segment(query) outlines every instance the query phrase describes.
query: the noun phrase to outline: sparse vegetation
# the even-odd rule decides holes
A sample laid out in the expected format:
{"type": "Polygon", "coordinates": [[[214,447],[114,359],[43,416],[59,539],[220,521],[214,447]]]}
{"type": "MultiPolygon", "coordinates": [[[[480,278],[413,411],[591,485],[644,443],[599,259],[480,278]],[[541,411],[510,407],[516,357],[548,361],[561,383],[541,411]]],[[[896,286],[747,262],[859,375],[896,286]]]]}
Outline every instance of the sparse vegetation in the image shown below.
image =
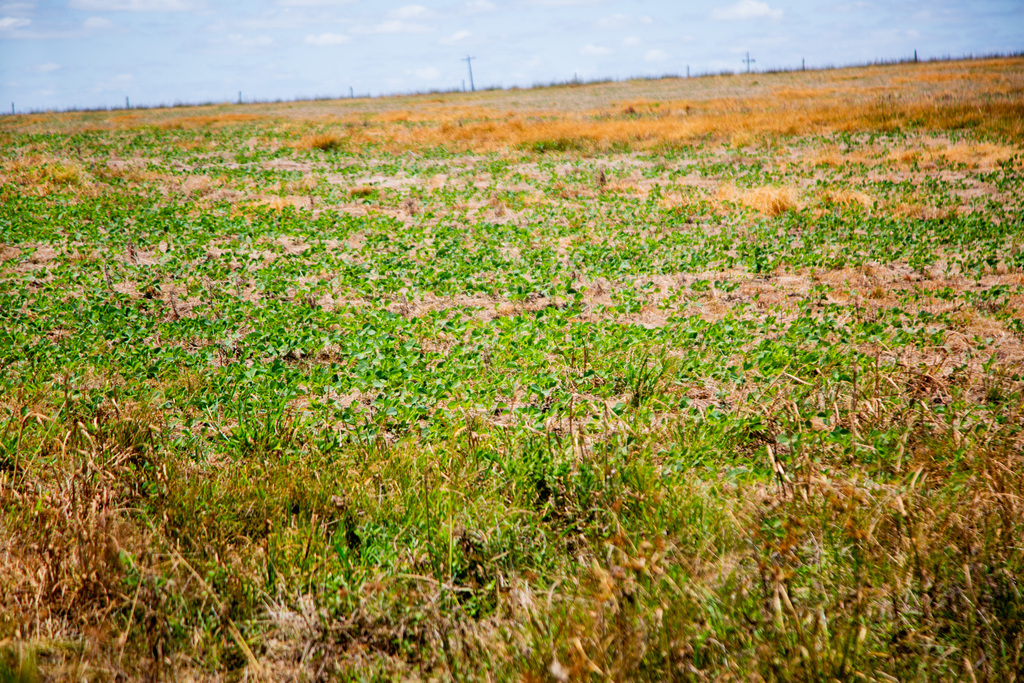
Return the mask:
{"type": "Polygon", "coordinates": [[[333,151],[341,149],[344,145],[344,138],[336,134],[330,133],[324,133],[303,137],[296,146],[300,149],[316,149],[324,151],[333,151]]]}
{"type": "Polygon", "coordinates": [[[1024,669],[1024,379],[1024,246],[1022,242],[1021,58],[785,74],[642,82],[390,99],[9,117],[0,126],[0,680],[153,678],[571,680],[1019,680],[1024,669]]]}

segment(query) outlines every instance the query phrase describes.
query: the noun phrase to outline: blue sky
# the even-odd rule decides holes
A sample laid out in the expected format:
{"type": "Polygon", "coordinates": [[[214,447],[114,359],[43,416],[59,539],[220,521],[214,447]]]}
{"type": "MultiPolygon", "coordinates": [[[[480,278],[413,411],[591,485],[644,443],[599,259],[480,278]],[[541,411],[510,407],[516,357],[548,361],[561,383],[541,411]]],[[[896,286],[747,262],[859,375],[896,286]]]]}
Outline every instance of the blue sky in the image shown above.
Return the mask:
{"type": "Polygon", "coordinates": [[[235,100],[239,90],[245,99],[290,99],[304,97],[391,93],[459,88],[467,77],[464,56],[472,54],[476,87],[528,85],[564,80],[675,74],[743,70],[742,57],[749,50],[756,69],[799,66],[839,65],[911,56],[916,48],[921,58],[1024,50],[1024,0],[947,1],[943,0],[717,0],[701,3],[654,0],[479,0],[366,2],[359,0],[36,0],[0,0],[0,105],[25,110],[53,108],[123,106],[126,95],[134,105],[235,100]]]}

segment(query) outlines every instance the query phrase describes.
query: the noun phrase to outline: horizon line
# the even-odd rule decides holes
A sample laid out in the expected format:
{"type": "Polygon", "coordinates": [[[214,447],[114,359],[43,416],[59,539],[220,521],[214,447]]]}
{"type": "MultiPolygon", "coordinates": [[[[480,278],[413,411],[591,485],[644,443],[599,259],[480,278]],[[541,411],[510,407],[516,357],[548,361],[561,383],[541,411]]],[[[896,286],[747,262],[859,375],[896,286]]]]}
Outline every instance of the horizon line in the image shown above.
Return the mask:
{"type": "Polygon", "coordinates": [[[688,80],[713,77],[769,75],[783,73],[834,71],[847,69],[914,64],[967,61],[978,61],[990,59],[1010,59],[1024,57],[1024,49],[1012,52],[973,53],[954,57],[948,54],[944,56],[919,57],[916,50],[912,56],[893,58],[880,58],[872,61],[841,64],[786,66],[773,66],[758,70],[738,71],[728,69],[690,73],[688,65],[686,75],[668,72],[658,75],[580,79],[576,78],[534,83],[528,86],[494,84],[469,90],[458,88],[419,90],[344,95],[322,95],[285,97],[270,99],[211,100],[198,102],[178,101],[171,104],[165,103],[131,105],[126,95],[127,106],[108,105],[91,107],[74,105],[62,108],[42,108],[17,111],[12,100],[12,111],[3,113],[3,117],[29,116],[33,115],[169,109],[228,105],[275,104],[339,100],[359,100],[410,97],[444,94],[472,94],[482,92],[529,90],[562,87],[576,87],[606,83],[620,83],[632,81],[651,81],[671,79],[688,80]]]}

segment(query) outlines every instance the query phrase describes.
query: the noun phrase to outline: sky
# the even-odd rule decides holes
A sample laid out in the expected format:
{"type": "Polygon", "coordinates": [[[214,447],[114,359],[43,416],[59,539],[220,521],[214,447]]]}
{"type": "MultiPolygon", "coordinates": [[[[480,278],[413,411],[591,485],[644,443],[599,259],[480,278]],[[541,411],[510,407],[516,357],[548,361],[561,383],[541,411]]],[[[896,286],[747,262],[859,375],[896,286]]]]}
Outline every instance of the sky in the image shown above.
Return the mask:
{"type": "Polygon", "coordinates": [[[475,87],[522,87],[559,81],[678,75],[747,70],[743,59],[749,51],[752,70],[829,66],[908,58],[916,51],[921,59],[997,53],[1018,53],[1024,50],[1024,0],[711,0],[705,3],[658,0],[383,0],[0,0],[0,111],[11,102],[18,112],[48,109],[124,107],[126,97],[132,106],[212,102],[266,100],[419,92],[470,87],[466,58],[470,56],[475,87]]]}

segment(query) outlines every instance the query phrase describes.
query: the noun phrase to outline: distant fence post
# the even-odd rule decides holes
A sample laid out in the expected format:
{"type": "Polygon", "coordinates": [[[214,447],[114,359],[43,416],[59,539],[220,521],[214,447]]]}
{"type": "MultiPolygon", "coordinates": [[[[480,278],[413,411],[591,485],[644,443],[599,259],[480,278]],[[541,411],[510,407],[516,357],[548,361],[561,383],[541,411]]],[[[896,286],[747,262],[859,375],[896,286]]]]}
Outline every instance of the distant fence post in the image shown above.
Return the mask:
{"type": "Polygon", "coordinates": [[[350,98],[353,99],[354,99],[354,89],[351,85],[350,87],[350,98]]]}
{"type": "Polygon", "coordinates": [[[475,57],[468,56],[461,60],[467,62],[467,64],[471,91],[475,92],[475,88],[471,66],[471,62],[475,57]]]}
{"type": "Polygon", "coordinates": [[[913,59],[914,63],[918,63],[918,56],[916,48],[914,51],[914,57],[913,59]]]}
{"type": "Polygon", "coordinates": [[[757,61],[751,58],[749,52],[746,53],[746,58],[741,61],[746,63],[747,71],[748,74],[751,73],[751,64],[757,61]]]}
{"type": "Polygon", "coordinates": [[[803,71],[807,70],[805,68],[805,58],[802,58],[802,62],[801,69],[803,71]]]}
{"type": "Polygon", "coordinates": [[[238,104],[242,104],[242,92],[240,91],[238,91],[238,104]]]}
{"type": "Polygon", "coordinates": [[[130,109],[130,103],[129,98],[127,95],[125,98],[125,107],[126,109],[130,109]]]}
{"type": "Polygon", "coordinates": [[[689,79],[690,77],[690,68],[688,64],[686,67],[686,78],[689,79]]]}

